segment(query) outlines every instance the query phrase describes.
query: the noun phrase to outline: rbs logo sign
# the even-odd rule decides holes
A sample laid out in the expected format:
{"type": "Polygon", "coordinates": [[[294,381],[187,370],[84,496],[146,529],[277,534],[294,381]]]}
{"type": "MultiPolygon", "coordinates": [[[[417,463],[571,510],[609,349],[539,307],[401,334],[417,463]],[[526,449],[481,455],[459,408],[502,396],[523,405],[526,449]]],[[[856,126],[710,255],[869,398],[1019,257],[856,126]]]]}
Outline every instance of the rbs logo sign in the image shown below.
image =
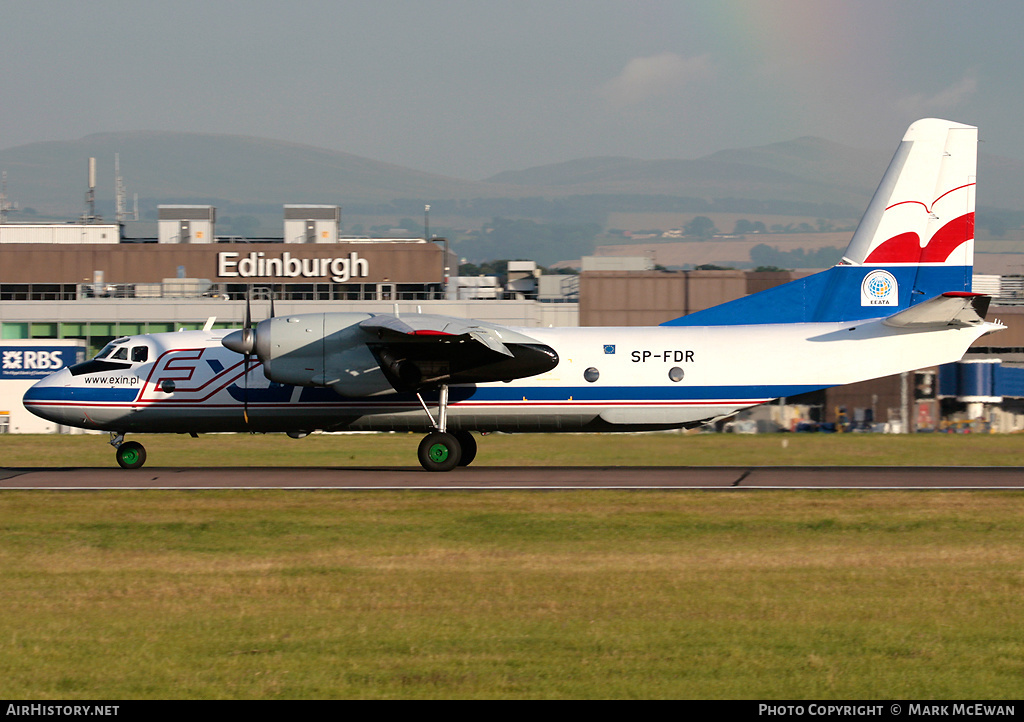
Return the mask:
{"type": "Polygon", "coordinates": [[[78,347],[9,347],[0,347],[0,378],[15,379],[40,378],[66,366],[76,363],[79,359],[79,354],[84,354],[83,350],[78,347]]]}

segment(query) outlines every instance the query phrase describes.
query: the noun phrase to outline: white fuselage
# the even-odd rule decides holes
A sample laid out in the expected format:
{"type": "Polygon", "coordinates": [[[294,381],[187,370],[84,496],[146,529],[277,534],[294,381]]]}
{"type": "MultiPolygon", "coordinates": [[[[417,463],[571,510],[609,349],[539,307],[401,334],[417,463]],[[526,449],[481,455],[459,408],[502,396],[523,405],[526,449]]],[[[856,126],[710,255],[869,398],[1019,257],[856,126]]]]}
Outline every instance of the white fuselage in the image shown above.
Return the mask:
{"type": "MultiPolygon", "coordinates": [[[[958,360],[975,339],[997,326],[991,324],[926,332],[889,328],[878,319],[851,323],[809,323],[687,327],[516,329],[557,351],[558,365],[547,373],[511,382],[451,386],[447,420],[449,428],[483,431],[561,431],[658,429],[690,426],[780,397],[958,360]]],[[[279,385],[266,380],[256,359],[251,357],[247,374],[243,356],[221,346],[227,331],[195,331],[130,337],[114,342],[129,349],[124,360],[64,369],[39,382],[26,393],[24,403],[32,412],[63,425],[121,432],[294,431],[333,430],[428,430],[433,424],[414,395],[398,393],[347,399],[328,388],[279,385]]],[[[429,407],[436,405],[436,394],[424,394],[429,407]]]]}

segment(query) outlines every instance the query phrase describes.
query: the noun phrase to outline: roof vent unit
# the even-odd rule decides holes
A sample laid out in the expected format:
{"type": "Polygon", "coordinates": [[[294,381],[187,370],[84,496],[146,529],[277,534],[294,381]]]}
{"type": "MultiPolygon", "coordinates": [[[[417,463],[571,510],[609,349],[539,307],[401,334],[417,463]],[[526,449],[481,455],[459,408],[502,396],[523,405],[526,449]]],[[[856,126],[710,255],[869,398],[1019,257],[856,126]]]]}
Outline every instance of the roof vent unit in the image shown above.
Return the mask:
{"type": "Polygon", "coordinates": [[[327,205],[307,205],[293,204],[284,206],[284,239],[286,243],[337,243],[340,223],[340,207],[327,205]]]}
{"type": "Polygon", "coordinates": [[[199,243],[215,243],[214,235],[216,212],[215,207],[203,205],[159,205],[158,210],[158,243],[188,244],[199,243]]]}

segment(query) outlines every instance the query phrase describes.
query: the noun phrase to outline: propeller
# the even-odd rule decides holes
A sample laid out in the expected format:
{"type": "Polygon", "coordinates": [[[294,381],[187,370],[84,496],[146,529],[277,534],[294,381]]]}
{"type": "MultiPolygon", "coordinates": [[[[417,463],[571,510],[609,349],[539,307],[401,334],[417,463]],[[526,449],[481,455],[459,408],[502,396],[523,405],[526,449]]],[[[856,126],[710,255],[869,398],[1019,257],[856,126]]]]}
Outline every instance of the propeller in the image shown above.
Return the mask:
{"type": "Polygon", "coordinates": [[[237,353],[245,355],[251,355],[255,348],[256,330],[252,327],[250,302],[248,288],[246,294],[246,301],[245,320],[243,328],[232,332],[222,339],[222,345],[231,350],[237,353]]]}
{"type": "MultiPolygon", "coordinates": [[[[233,332],[222,338],[222,345],[231,350],[244,356],[244,367],[245,378],[243,384],[243,414],[247,425],[248,423],[248,377],[251,357],[255,349],[257,332],[252,323],[251,302],[251,286],[247,285],[245,298],[246,302],[244,324],[242,329],[233,332]]],[[[270,299],[270,317],[275,318],[274,292],[272,288],[270,299]]]]}
{"type": "Polygon", "coordinates": [[[246,294],[245,319],[242,332],[243,338],[243,344],[245,347],[244,358],[243,416],[247,426],[249,422],[248,415],[248,386],[249,366],[255,339],[255,333],[252,327],[251,316],[251,285],[247,285],[246,294]]]}

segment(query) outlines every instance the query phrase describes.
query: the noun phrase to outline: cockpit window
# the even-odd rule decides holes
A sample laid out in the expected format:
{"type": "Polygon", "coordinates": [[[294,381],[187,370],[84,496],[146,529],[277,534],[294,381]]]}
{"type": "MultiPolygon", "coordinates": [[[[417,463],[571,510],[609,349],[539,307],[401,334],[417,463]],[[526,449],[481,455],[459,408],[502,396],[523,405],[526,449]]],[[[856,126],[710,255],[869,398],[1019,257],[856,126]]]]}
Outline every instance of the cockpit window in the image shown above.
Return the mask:
{"type": "Polygon", "coordinates": [[[130,347],[124,343],[130,340],[126,337],[116,339],[108,344],[95,356],[94,360],[113,360],[128,361],[130,356],[131,362],[136,363],[147,362],[149,354],[149,347],[141,345],[130,347]]]}

